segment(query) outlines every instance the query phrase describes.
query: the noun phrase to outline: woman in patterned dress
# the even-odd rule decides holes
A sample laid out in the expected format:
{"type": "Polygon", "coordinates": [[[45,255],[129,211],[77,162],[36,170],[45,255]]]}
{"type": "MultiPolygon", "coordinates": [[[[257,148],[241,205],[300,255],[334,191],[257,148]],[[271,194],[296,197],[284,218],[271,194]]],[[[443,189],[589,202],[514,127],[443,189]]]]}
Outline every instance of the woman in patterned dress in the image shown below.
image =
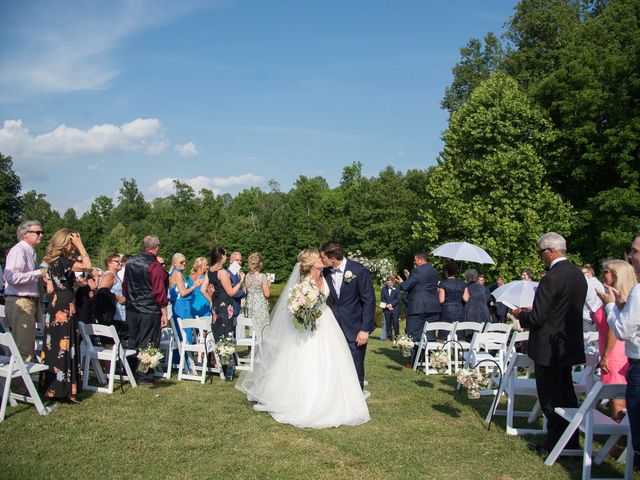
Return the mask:
{"type": "Polygon", "coordinates": [[[52,237],[47,248],[44,260],[48,265],[47,291],[53,294],[48,311],[49,315],[44,328],[45,339],[40,360],[50,368],[41,375],[40,386],[46,398],[66,399],[71,403],[79,403],[77,396],[81,389],[81,374],[79,345],[80,341],[74,291],[75,273],[91,268],[91,262],[79,234],[69,229],[59,229],[52,237]]]}
{"type": "Polygon", "coordinates": [[[252,319],[254,328],[259,343],[262,337],[263,329],[269,324],[269,307],[267,299],[270,295],[271,282],[268,276],[261,272],[263,264],[261,253],[255,252],[248,256],[249,273],[245,276],[245,283],[247,290],[247,294],[246,301],[248,317],[252,319]]]}

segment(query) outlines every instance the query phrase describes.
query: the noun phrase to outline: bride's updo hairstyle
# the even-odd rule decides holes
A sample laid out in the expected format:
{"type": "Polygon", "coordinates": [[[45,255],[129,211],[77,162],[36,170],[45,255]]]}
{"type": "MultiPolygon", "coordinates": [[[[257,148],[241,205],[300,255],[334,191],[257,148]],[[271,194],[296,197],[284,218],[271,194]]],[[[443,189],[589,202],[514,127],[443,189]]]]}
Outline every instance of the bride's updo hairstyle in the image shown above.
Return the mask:
{"type": "Polygon", "coordinates": [[[300,264],[300,276],[303,277],[309,274],[313,266],[316,262],[320,255],[319,251],[316,249],[303,249],[299,254],[297,259],[300,264]]]}

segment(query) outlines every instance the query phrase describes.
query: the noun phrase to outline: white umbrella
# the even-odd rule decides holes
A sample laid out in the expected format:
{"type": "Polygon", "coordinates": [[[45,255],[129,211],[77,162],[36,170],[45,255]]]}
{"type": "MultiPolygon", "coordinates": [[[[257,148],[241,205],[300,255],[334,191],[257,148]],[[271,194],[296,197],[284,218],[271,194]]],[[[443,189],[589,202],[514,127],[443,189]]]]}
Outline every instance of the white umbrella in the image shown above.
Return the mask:
{"type": "Polygon", "coordinates": [[[494,298],[496,302],[502,303],[513,310],[516,307],[521,307],[532,308],[533,302],[538,284],[538,282],[523,280],[516,280],[503,285],[494,290],[491,294],[494,298]]]}
{"type": "Polygon", "coordinates": [[[436,256],[448,258],[459,261],[465,261],[483,264],[490,264],[495,265],[495,263],[485,250],[475,245],[465,242],[449,242],[437,248],[433,251],[431,253],[436,256]]]}

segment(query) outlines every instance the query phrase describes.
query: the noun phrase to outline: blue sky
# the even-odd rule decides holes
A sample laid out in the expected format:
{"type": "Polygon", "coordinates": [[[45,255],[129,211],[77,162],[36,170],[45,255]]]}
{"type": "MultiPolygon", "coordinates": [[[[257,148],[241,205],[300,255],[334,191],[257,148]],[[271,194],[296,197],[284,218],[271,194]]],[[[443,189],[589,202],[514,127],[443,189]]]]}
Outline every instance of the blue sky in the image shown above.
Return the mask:
{"type": "Polygon", "coordinates": [[[446,128],[447,114],[439,105],[462,46],[472,37],[482,38],[489,30],[499,35],[516,2],[509,0],[451,0],[444,2],[422,0],[188,1],[135,0],[100,2],[67,0],[0,3],[0,153],[11,155],[25,191],[33,188],[44,195],[60,213],[72,206],[81,214],[97,195],[115,196],[123,178],[134,178],[147,199],[172,194],[172,179],[180,179],[198,189],[205,187],[220,193],[236,193],[251,186],[267,188],[267,181],[274,178],[286,192],[300,175],[325,177],[331,186],[337,186],[343,167],[360,160],[365,176],[376,176],[387,164],[403,171],[433,165],[442,146],[441,133],[446,128]]]}

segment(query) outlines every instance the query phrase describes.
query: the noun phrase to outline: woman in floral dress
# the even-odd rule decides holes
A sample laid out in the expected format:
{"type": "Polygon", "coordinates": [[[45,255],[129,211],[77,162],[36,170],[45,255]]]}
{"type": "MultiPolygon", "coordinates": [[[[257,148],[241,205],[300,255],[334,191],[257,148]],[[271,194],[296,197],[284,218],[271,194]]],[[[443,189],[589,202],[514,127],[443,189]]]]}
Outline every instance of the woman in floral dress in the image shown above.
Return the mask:
{"type": "Polygon", "coordinates": [[[270,295],[270,289],[271,283],[269,277],[261,271],[263,264],[261,253],[255,252],[248,256],[249,273],[245,276],[245,282],[247,290],[246,304],[248,317],[252,319],[254,328],[259,343],[262,337],[263,329],[269,324],[269,307],[267,299],[270,295]]]}
{"type": "Polygon", "coordinates": [[[66,399],[71,403],[79,403],[77,396],[81,389],[81,374],[79,345],[80,341],[74,294],[75,272],[83,271],[91,267],[91,262],[78,233],[68,229],[59,229],[52,237],[47,248],[44,260],[48,265],[47,291],[53,294],[48,311],[49,315],[44,328],[45,341],[40,356],[41,361],[50,368],[41,375],[40,386],[46,398],[66,399]]]}

